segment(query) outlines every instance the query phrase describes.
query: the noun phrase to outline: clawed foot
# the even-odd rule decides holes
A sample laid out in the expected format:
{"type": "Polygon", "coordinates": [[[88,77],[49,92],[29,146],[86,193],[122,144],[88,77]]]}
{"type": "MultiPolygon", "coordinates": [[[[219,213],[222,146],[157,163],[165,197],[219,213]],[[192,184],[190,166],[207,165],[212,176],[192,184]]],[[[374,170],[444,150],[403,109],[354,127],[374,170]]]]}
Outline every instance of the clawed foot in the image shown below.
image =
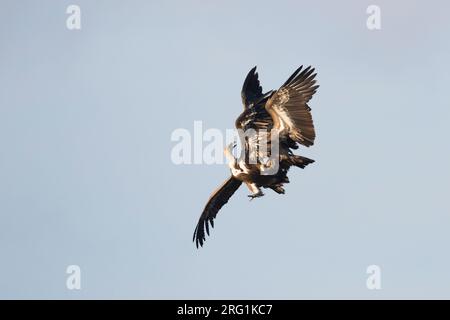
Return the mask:
{"type": "Polygon", "coordinates": [[[259,192],[255,194],[248,195],[248,196],[250,199],[250,201],[256,198],[264,196],[264,193],[260,191],[261,192],[259,192]]]}

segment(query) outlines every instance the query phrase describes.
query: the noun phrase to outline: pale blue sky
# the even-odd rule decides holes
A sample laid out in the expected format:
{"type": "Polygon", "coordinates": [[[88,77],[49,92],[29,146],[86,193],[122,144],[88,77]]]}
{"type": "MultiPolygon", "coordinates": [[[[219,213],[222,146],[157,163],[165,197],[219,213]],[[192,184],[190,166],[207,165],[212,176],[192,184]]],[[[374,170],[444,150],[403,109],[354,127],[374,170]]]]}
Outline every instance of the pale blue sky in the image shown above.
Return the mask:
{"type": "Polygon", "coordinates": [[[0,298],[450,298],[450,258],[448,252],[450,219],[449,118],[450,49],[448,13],[450,6],[446,1],[217,1],[29,1],[1,0],[0,7],[0,298]],[[247,71],[257,64],[264,90],[277,88],[300,64],[316,66],[320,88],[311,102],[317,133],[316,145],[300,152],[317,161],[305,170],[292,170],[284,197],[268,191],[265,197],[249,202],[242,188],[219,214],[215,229],[202,250],[196,250],[191,240],[196,221],[211,191],[229,175],[226,165],[172,165],[170,133],[177,128],[193,129],[194,120],[202,120],[205,128],[230,129],[241,110],[240,89],[247,71]],[[370,291],[365,287],[367,265],[378,264],[382,271],[382,291],[370,291]],[[82,267],[82,290],[67,291],[65,270],[72,263],[82,267]],[[366,7],[372,3],[381,6],[382,30],[370,32],[366,27],[366,7]],[[82,10],[82,30],[66,30],[66,6],[77,3],[82,10]]]}

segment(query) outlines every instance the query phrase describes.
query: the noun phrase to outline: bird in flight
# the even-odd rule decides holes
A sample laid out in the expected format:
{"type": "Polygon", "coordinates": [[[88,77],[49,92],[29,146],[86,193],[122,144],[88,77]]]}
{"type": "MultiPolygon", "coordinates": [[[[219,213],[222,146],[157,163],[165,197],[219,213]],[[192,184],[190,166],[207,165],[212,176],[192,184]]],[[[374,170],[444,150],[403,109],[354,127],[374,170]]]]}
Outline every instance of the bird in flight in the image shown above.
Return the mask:
{"type": "Polygon", "coordinates": [[[209,225],[214,228],[214,220],[218,212],[228,201],[243,182],[250,190],[250,200],[264,195],[261,188],[269,188],[280,195],[285,193],[283,185],[289,182],[287,174],[291,166],[303,168],[315,160],[294,154],[292,150],[298,149],[299,144],[308,147],[314,144],[315,132],[310,108],[308,103],[319,86],[314,79],[316,74],[311,66],[305,68],[299,67],[278,90],[273,90],[263,93],[255,66],[248,74],[244,82],[241,94],[244,110],[236,120],[235,125],[239,133],[242,149],[240,158],[234,157],[232,153],[237,143],[230,144],[225,148],[224,153],[228,160],[231,175],[210,197],[200,217],[194,232],[193,239],[197,247],[202,246],[206,239],[205,232],[209,235],[209,225]]]}

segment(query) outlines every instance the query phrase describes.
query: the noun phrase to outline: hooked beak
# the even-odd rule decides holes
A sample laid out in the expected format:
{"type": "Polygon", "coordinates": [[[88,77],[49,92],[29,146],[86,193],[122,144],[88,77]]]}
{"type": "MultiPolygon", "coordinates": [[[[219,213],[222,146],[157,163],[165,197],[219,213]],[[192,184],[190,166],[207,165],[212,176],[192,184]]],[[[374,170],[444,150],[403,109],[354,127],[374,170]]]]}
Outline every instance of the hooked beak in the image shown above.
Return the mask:
{"type": "Polygon", "coordinates": [[[235,164],[236,163],[236,159],[233,155],[232,152],[235,147],[236,147],[236,143],[230,143],[224,150],[224,154],[227,159],[231,164],[235,164]]]}

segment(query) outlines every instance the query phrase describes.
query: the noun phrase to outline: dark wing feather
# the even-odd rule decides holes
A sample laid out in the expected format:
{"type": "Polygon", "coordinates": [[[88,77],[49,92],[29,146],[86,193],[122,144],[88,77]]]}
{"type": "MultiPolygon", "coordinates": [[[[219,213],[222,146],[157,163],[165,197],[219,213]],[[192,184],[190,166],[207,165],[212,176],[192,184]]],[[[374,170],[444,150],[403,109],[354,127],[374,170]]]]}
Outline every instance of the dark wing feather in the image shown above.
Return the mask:
{"type": "Polygon", "coordinates": [[[314,144],[315,136],[315,132],[312,117],[310,113],[311,109],[307,104],[319,86],[314,84],[316,83],[314,69],[310,66],[302,71],[302,67],[298,68],[294,73],[283,85],[280,89],[275,92],[267,102],[265,107],[272,117],[274,123],[274,127],[280,129],[278,130],[289,136],[292,140],[308,147],[314,144]]]}
{"type": "Polygon", "coordinates": [[[219,210],[227,203],[230,198],[240,186],[242,182],[233,177],[231,177],[223,183],[210,197],[200,217],[197,225],[194,232],[193,239],[196,243],[197,249],[200,243],[201,247],[206,239],[205,234],[205,228],[207,233],[209,236],[209,222],[213,228],[214,226],[214,220],[219,210]]]}
{"type": "Polygon", "coordinates": [[[259,81],[258,77],[258,73],[256,71],[256,66],[251,69],[245,79],[242,89],[241,93],[242,101],[244,108],[247,108],[259,100],[263,96],[262,92],[262,88],[259,81]]]}
{"type": "Polygon", "coordinates": [[[267,150],[270,150],[270,139],[268,134],[273,126],[272,116],[268,112],[265,107],[266,103],[273,91],[270,91],[262,96],[257,102],[246,108],[236,120],[235,124],[237,129],[242,129],[242,131],[238,131],[241,144],[244,148],[244,152],[246,161],[265,158],[267,155],[267,150]],[[265,143],[266,148],[260,148],[261,141],[265,143]]]}

